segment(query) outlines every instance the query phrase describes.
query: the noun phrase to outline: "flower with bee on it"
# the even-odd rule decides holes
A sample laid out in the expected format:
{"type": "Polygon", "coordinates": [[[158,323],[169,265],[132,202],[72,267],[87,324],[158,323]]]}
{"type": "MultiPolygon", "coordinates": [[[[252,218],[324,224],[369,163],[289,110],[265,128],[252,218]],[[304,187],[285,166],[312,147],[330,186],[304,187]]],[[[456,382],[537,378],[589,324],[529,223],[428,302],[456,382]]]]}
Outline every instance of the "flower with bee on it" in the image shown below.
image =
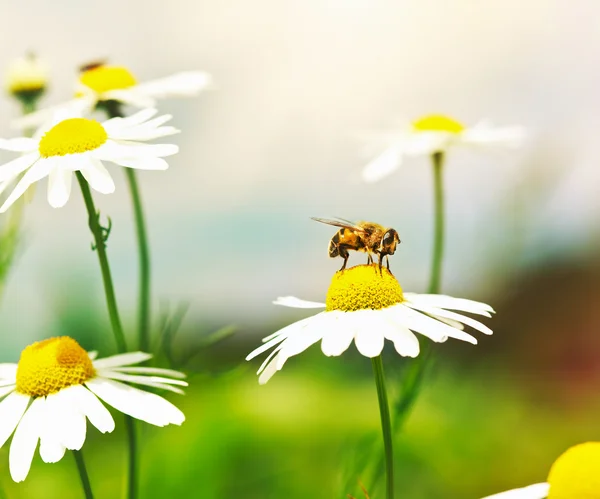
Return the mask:
{"type": "Polygon", "coordinates": [[[517,125],[501,127],[494,127],[484,122],[468,127],[453,118],[443,115],[428,115],[420,118],[398,130],[385,133],[372,134],[369,141],[373,144],[380,144],[383,150],[370,161],[364,168],[362,174],[363,180],[370,183],[379,181],[394,172],[400,165],[405,157],[416,156],[430,156],[436,153],[443,153],[456,146],[463,146],[475,148],[492,147],[518,147],[527,136],[526,129],[517,125]]]}
{"type": "Polygon", "coordinates": [[[273,349],[258,371],[260,385],[266,383],[289,359],[320,341],[322,352],[327,356],[340,356],[354,342],[358,351],[366,357],[373,358],[381,354],[386,339],[391,341],[400,356],[417,357],[420,350],[416,332],[436,342],[445,342],[449,337],[474,344],[478,341],[464,330],[464,324],[485,334],[492,334],[492,330],[483,324],[454,310],[490,317],[494,310],[488,304],[442,295],[404,293],[397,279],[386,269],[380,269],[377,264],[356,266],[336,273],[333,277],[324,303],[304,301],[294,297],[278,298],[274,304],[297,308],[325,308],[322,312],[289,325],[262,340],[263,344],[248,355],[246,361],[273,349]]]}

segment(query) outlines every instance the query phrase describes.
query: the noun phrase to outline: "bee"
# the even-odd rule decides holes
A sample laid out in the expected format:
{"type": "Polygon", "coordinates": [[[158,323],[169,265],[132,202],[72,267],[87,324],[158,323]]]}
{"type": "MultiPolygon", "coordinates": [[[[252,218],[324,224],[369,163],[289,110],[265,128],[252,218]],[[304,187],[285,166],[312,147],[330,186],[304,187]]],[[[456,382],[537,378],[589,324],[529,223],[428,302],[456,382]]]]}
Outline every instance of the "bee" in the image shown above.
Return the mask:
{"type": "Polygon", "coordinates": [[[396,230],[392,228],[386,228],[378,224],[370,222],[362,221],[354,223],[340,218],[334,219],[327,219],[312,217],[313,220],[326,224],[342,228],[330,239],[328,250],[330,258],[340,257],[344,258],[344,262],[340,270],[345,270],[350,250],[366,252],[368,256],[367,261],[368,264],[374,262],[373,254],[378,255],[380,272],[381,271],[383,258],[385,257],[387,269],[389,270],[389,256],[395,253],[397,245],[401,242],[398,234],[396,230]]]}
{"type": "Polygon", "coordinates": [[[92,61],[82,65],[78,68],[81,73],[95,69],[106,65],[107,61],[106,59],[97,59],[99,60],[92,61]]]}

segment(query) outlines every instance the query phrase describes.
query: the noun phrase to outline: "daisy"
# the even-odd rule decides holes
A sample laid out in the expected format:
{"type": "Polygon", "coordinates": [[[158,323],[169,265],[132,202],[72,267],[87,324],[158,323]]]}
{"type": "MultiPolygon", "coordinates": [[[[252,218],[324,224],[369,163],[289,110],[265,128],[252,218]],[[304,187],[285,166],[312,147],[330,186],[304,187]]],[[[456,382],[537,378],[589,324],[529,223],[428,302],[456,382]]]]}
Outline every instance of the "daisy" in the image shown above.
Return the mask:
{"type": "Polygon", "coordinates": [[[125,167],[148,170],[166,170],[169,164],[162,158],[178,153],[178,146],[170,144],[144,144],[143,142],[178,133],[173,126],[161,126],[172,118],[169,114],[150,119],[158,112],[154,109],[146,109],[126,118],[112,118],[102,123],[82,117],[56,118],[33,138],[0,139],[0,149],[23,153],[20,157],[0,166],[0,193],[25,172],[0,209],[0,213],[4,212],[34,183],[44,178],[49,177],[47,195],[49,204],[53,207],[63,207],[69,199],[73,172],[79,171],[94,190],[104,194],[115,192],[115,183],[101,161],[109,161],[125,167]]]}
{"type": "Polygon", "coordinates": [[[363,170],[363,179],[367,182],[376,182],[387,176],[397,169],[401,163],[404,156],[430,156],[435,153],[442,153],[454,146],[491,147],[495,146],[510,147],[516,147],[522,142],[526,135],[524,126],[493,127],[488,123],[481,123],[469,128],[457,121],[449,117],[441,115],[429,115],[416,120],[410,125],[381,137],[377,141],[386,143],[384,151],[374,158],[363,170]]]}
{"type": "Polygon", "coordinates": [[[322,312],[289,325],[264,339],[264,344],[249,354],[245,360],[249,360],[275,347],[258,371],[260,384],[266,383],[285,363],[289,358],[302,352],[315,343],[321,340],[321,350],[327,356],[338,356],[347,350],[353,340],[360,354],[370,358],[378,357],[383,350],[385,338],[392,341],[398,354],[409,357],[416,357],[419,353],[419,342],[413,331],[427,337],[436,342],[444,342],[450,337],[474,344],[478,341],[471,335],[463,331],[463,323],[485,334],[493,334],[489,328],[467,316],[451,311],[456,310],[490,317],[494,310],[487,304],[448,296],[404,293],[399,283],[391,273],[375,264],[356,266],[336,273],[333,278],[324,303],[304,301],[294,297],[284,297],[276,300],[274,304],[297,308],[325,308],[322,312]]]}
{"type": "Polygon", "coordinates": [[[14,60],[9,66],[5,78],[5,84],[8,92],[21,100],[29,102],[34,102],[39,98],[46,88],[48,77],[46,66],[41,62],[32,53],[24,57],[14,60]]]}
{"type": "Polygon", "coordinates": [[[200,71],[181,72],[164,78],[153,80],[143,83],[139,83],[132,73],[125,67],[98,64],[91,66],[80,73],[75,89],[76,98],[58,105],[29,114],[14,121],[14,125],[18,128],[25,128],[42,124],[57,110],[65,108],[85,115],[91,112],[99,104],[110,101],[114,101],[142,108],[156,107],[156,100],[161,98],[194,96],[211,85],[211,76],[207,73],[200,71]]]}
{"type": "Polygon", "coordinates": [[[547,482],[535,484],[527,487],[512,490],[486,497],[486,499],[600,499],[600,442],[589,442],[572,446],[558,458],[551,467],[548,477],[547,482]]]}
{"type": "Polygon", "coordinates": [[[131,383],[183,393],[177,386],[188,386],[184,380],[170,378],[184,378],[185,374],[165,369],[132,366],[151,358],[150,354],[139,352],[127,353],[96,360],[93,352],[88,353],[71,337],[56,337],[34,343],[23,350],[18,364],[0,364],[0,396],[5,397],[0,403],[0,448],[14,434],[9,453],[9,469],[14,482],[21,482],[26,478],[39,440],[41,459],[47,463],[55,463],[62,459],[66,450],[81,450],[86,437],[86,417],[101,433],[112,432],[116,426],[113,417],[100,400],[129,416],[160,427],[172,424],[182,425],[185,415],[172,404],[156,394],[144,391],[124,383],[131,383]]]}

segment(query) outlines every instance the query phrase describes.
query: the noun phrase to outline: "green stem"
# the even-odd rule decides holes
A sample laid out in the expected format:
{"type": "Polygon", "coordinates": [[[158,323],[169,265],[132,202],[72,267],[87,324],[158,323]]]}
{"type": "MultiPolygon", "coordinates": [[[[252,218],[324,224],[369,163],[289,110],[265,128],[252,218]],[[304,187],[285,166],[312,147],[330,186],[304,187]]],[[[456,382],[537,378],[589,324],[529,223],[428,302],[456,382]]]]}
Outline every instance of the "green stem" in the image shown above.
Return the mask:
{"type": "Polygon", "coordinates": [[[95,249],[97,253],[103,280],[107,306],[110,319],[118,350],[122,353],[127,351],[126,343],[118,311],[111,273],[106,252],[106,248],[104,228],[100,226],[99,218],[99,214],[96,210],[90,189],[82,174],[76,170],[76,176],[80,186],[88,214],[88,225],[94,237],[95,245],[95,249]]]}
{"type": "Polygon", "coordinates": [[[139,347],[141,351],[148,351],[150,346],[150,267],[149,248],[145,223],[145,219],[139,190],[135,170],[129,168],[125,168],[126,175],[128,182],[132,200],[134,211],[138,244],[139,264],[139,307],[138,311],[139,315],[139,347]]]}
{"type": "MultiPolygon", "coordinates": [[[[77,170],[76,174],[88,213],[88,222],[95,241],[95,248],[97,252],[102,274],[108,310],[114,335],[117,343],[118,350],[122,353],[128,351],[118,311],[112,279],[106,251],[105,236],[99,222],[99,215],[95,207],[89,186],[81,173],[77,170]]],[[[128,474],[129,478],[128,495],[129,499],[135,499],[137,488],[137,446],[134,422],[130,416],[125,417],[127,430],[129,451],[128,474]]]]}
{"type": "Polygon", "coordinates": [[[85,464],[82,452],[80,451],[73,451],[73,455],[75,459],[80,477],[85,496],[86,499],[93,499],[93,494],[89,478],[85,464]]]}
{"type": "MultiPolygon", "coordinates": [[[[150,262],[149,249],[145,219],[142,203],[135,170],[129,168],[125,168],[126,176],[129,188],[133,206],[137,238],[139,261],[139,292],[138,319],[139,349],[142,351],[149,351],[150,345],[150,262]]],[[[117,101],[108,101],[103,104],[103,108],[109,118],[119,117],[123,116],[120,103],[117,101]]]]}
{"type": "Polygon", "coordinates": [[[435,294],[440,293],[441,283],[441,274],[444,246],[444,205],[443,174],[444,152],[437,152],[432,155],[432,159],[434,179],[434,214],[435,218],[434,225],[434,245],[432,259],[431,275],[428,289],[428,293],[435,294]]]}
{"type": "Polygon", "coordinates": [[[393,444],[391,422],[388,399],[385,383],[383,365],[381,355],[371,359],[372,363],[377,389],[384,445],[386,465],[386,499],[394,499],[394,477],[393,454],[393,444]]]}
{"type": "Polygon", "coordinates": [[[137,457],[137,438],[135,422],[132,417],[125,415],[125,421],[127,430],[129,450],[128,471],[128,499],[134,499],[137,497],[138,480],[137,457]]]}

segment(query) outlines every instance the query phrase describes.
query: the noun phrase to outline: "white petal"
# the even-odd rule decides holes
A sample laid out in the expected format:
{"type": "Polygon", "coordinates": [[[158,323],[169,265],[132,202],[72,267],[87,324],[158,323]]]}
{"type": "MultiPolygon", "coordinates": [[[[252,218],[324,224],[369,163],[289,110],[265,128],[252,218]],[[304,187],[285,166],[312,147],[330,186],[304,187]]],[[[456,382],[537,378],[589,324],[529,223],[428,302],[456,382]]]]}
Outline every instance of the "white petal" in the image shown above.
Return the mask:
{"type": "Polygon", "coordinates": [[[115,427],[114,420],[108,410],[92,392],[79,384],[69,388],[73,391],[73,401],[79,409],[81,413],[85,415],[93,426],[103,433],[112,432],[115,427]]]}
{"type": "Polygon", "coordinates": [[[376,318],[380,311],[366,310],[360,310],[355,312],[351,312],[354,325],[355,344],[358,351],[363,355],[370,358],[380,355],[384,346],[384,336],[382,330],[377,324],[378,322],[376,318]]]}
{"type": "Polygon", "coordinates": [[[156,103],[154,99],[136,91],[136,87],[131,87],[131,89],[111,90],[102,94],[102,100],[114,100],[137,107],[149,108],[153,108],[156,103]]]}
{"type": "MultiPolygon", "coordinates": [[[[81,116],[89,114],[95,106],[96,102],[94,95],[87,95],[84,97],[78,98],[47,108],[28,114],[11,122],[11,128],[22,129],[27,129],[42,126],[42,133],[57,122],[53,119],[57,116],[60,116],[62,112],[66,112],[70,115],[81,116]]],[[[38,132],[35,136],[39,136],[38,132]]]]}
{"type": "Polygon", "coordinates": [[[415,132],[410,135],[410,139],[405,141],[404,146],[404,154],[415,156],[430,155],[436,152],[444,151],[453,143],[459,139],[459,135],[448,132],[415,132]]]}
{"type": "Polygon", "coordinates": [[[62,168],[55,168],[49,173],[48,190],[48,201],[51,207],[58,208],[64,206],[68,200],[70,196],[73,172],[62,168]]]}
{"type": "Polygon", "coordinates": [[[15,390],[16,386],[13,381],[13,383],[6,386],[4,386],[0,387],[0,398],[1,398],[15,390]]]}
{"type": "Polygon", "coordinates": [[[184,414],[176,407],[165,399],[159,396],[112,380],[99,378],[94,378],[85,383],[90,390],[107,403],[125,414],[157,426],[164,426],[170,424],[175,424],[180,425],[185,419],[184,414]]]}
{"type": "Polygon", "coordinates": [[[117,142],[113,141],[109,146],[97,151],[97,157],[113,161],[120,159],[153,158],[154,157],[166,157],[179,153],[179,146],[172,144],[148,144],[132,142],[117,142]]]}
{"type": "Polygon", "coordinates": [[[400,145],[394,144],[366,165],[362,173],[363,180],[370,183],[379,181],[395,171],[400,166],[402,158],[400,145]]]}
{"type": "Polygon", "coordinates": [[[94,190],[103,194],[109,194],[115,192],[115,185],[111,176],[100,160],[94,158],[90,158],[90,162],[86,165],[84,165],[79,169],[90,186],[94,190]]]}
{"type": "Polygon", "coordinates": [[[59,435],[61,443],[69,450],[80,450],[85,442],[86,434],[86,422],[85,415],[80,411],[75,399],[77,393],[70,389],[70,387],[47,397],[47,403],[53,398],[57,409],[57,413],[60,414],[60,426],[55,429],[59,435]]]}
{"type": "Polygon", "coordinates": [[[548,483],[539,483],[523,488],[515,489],[485,497],[484,499],[543,499],[547,498],[549,492],[550,486],[548,483]]]}
{"type": "Polygon", "coordinates": [[[53,162],[47,159],[40,159],[28,170],[18,183],[4,203],[0,208],[0,213],[5,212],[27,189],[31,185],[48,175],[52,168],[53,162]]]}
{"type": "Polygon", "coordinates": [[[492,335],[493,331],[488,327],[481,323],[469,317],[450,311],[439,308],[413,304],[407,301],[405,304],[410,307],[419,310],[428,314],[461,322],[487,335],[492,335]]]}
{"type": "Polygon", "coordinates": [[[175,96],[193,96],[211,85],[212,81],[211,75],[205,72],[199,71],[190,71],[175,74],[171,76],[140,84],[134,87],[136,91],[148,96],[159,98],[175,96]]]}
{"type": "Polygon", "coordinates": [[[144,376],[121,373],[107,369],[97,371],[98,376],[106,378],[119,380],[137,384],[147,385],[166,384],[170,384],[182,386],[188,386],[188,383],[182,380],[173,379],[155,376],[150,376],[144,375],[144,376]]]}
{"type": "Polygon", "coordinates": [[[264,339],[264,343],[259,347],[246,356],[245,360],[250,360],[273,347],[284,340],[296,331],[304,328],[313,320],[315,316],[312,316],[293,323],[283,328],[264,339]]]}
{"type": "Polygon", "coordinates": [[[348,349],[354,338],[354,330],[348,316],[350,314],[343,312],[327,312],[331,319],[328,326],[326,326],[321,343],[321,351],[327,356],[339,356],[348,349]]]}
{"type": "Polygon", "coordinates": [[[24,480],[29,472],[35,451],[44,422],[44,413],[43,409],[44,401],[44,397],[36,398],[23,416],[17,427],[10,447],[9,456],[9,466],[11,477],[16,482],[20,482],[24,480]]]}
{"type": "Polygon", "coordinates": [[[311,317],[304,327],[293,332],[293,334],[289,335],[282,347],[281,351],[278,355],[279,359],[277,365],[279,370],[287,360],[287,359],[304,351],[322,338],[329,321],[328,312],[323,312],[311,317]]]}
{"type": "Polygon", "coordinates": [[[103,122],[102,125],[110,136],[110,131],[138,125],[148,120],[158,113],[158,110],[154,108],[147,108],[149,109],[144,109],[126,117],[115,117],[103,122]]]}
{"type": "Polygon", "coordinates": [[[128,373],[155,374],[161,376],[166,376],[176,378],[185,378],[186,374],[181,372],[169,369],[158,368],[150,367],[118,367],[111,369],[114,371],[128,373]]]}
{"type": "MultiPolygon", "coordinates": [[[[277,371],[280,370],[277,366],[280,364],[280,360],[278,356],[275,356],[272,361],[268,364],[259,377],[258,382],[262,385],[266,384],[277,371]]],[[[285,361],[281,363],[282,367],[285,361]]]]}
{"type": "Polygon", "coordinates": [[[278,297],[272,304],[295,308],[309,309],[316,308],[326,308],[324,303],[308,301],[297,298],[293,296],[287,296],[283,297],[278,297]]]}
{"type": "Polygon", "coordinates": [[[40,430],[40,455],[43,461],[47,463],[55,463],[61,460],[65,453],[66,448],[61,442],[61,428],[63,421],[60,407],[55,403],[54,396],[50,395],[48,398],[40,397],[43,401],[42,408],[44,415],[42,419],[42,426],[40,430]]]}
{"type": "Polygon", "coordinates": [[[384,320],[389,323],[389,327],[383,327],[383,333],[384,337],[393,342],[395,349],[400,355],[410,357],[417,357],[420,351],[420,346],[417,337],[404,325],[397,321],[395,315],[384,310],[384,320]]]}
{"type": "Polygon", "coordinates": [[[142,158],[116,159],[109,160],[121,166],[135,169],[146,170],[164,170],[168,169],[169,165],[164,159],[160,158],[148,157],[142,158]]]}
{"type": "Polygon", "coordinates": [[[31,397],[13,392],[0,402],[0,447],[2,447],[14,431],[25,411],[31,397]]]}
{"type": "Polygon", "coordinates": [[[416,305],[432,306],[438,308],[457,310],[476,314],[491,317],[490,313],[494,313],[494,309],[490,306],[484,303],[444,295],[426,294],[404,293],[404,298],[416,305]]]}
{"type": "Polygon", "coordinates": [[[520,126],[497,127],[483,126],[478,126],[465,130],[461,135],[461,142],[468,145],[483,146],[501,146],[511,148],[519,147],[524,142],[528,135],[527,128],[520,126]]]}
{"type": "Polygon", "coordinates": [[[152,358],[152,354],[141,352],[132,352],[130,353],[120,354],[93,361],[93,364],[96,369],[102,369],[112,367],[117,367],[131,365],[140,363],[152,358]]]}
{"type": "Polygon", "coordinates": [[[460,330],[451,327],[443,323],[416,311],[402,304],[390,307],[390,312],[394,313],[398,321],[410,329],[416,332],[426,336],[437,342],[444,342],[449,337],[468,342],[473,344],[477,344],[477,340],[472,336],[460,330]]]}
{"type": "Polygon", "coordinates": [[[38,151],[24,155],[0,166],[0,182],[3,181],[12,179],[33,165],[40,157],[38,151]]]}
{"type": "Polygon", "coordinates": [[[0,379],[13,381],[14,383],[16,380],[16,376],[17,368],[18,364],[12,363],[0,363],[0,379]]]}
{"type": "Polygon", "coordinates": [[[38,146],[38,141],[27,137],[19,137],[21,138],[5,139],[0,139],[0,149],[11,151],[20,152],[28,152],[32,151],[37,150],[38,146]]]}
{"type": "Polygon", "coordinates": [[[90,359],[90,360],[94,360],[96,359],[98,355],[98,351],[91,351],[87,352],[90,359]]]}
{"type": "Polygon", "coordinates": [[[162,126],[158,127],[147,124],[131,127],[126,127],[112,132],[109,136],[110,140],[125,141],[137,141],[144,142],[160,138],[177,134],[181,132],[180,130],[172,126],[162,126]]]}
{"type": "Polygon", "coordinates": [[[258,369],[256,374],[259,375],[264,371],[271,361],[275,355],[277,355],[283,346],[283,344],[282,344],[273,349],[273,350],[266,358],[258,369]]]}

